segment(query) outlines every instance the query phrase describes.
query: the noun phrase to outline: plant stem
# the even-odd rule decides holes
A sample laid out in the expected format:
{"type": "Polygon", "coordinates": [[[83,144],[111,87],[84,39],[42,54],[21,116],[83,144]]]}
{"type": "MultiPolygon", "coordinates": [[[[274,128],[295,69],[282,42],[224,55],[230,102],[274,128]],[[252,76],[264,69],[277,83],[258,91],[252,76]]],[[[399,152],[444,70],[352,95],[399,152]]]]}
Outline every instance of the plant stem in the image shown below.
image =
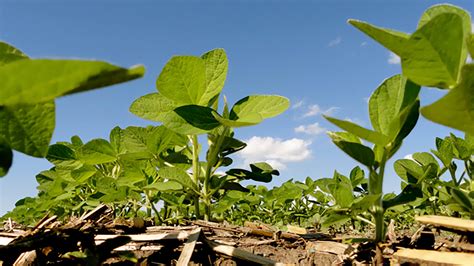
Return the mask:
{"type": "MultiPolygon", "coordinates": [[[[199,190],[199,171],[200,167],[199,162],[199,144],[197,135],[193,135],[190,137],[192,144],[192,152],[193,158],[192,162],[193,168],[193,180],[199,190]]],[[[195,195],[194,197],[194,201],[196,218],[200,220],[201,214],[200,216],[199,201],[199,195],[195,195]]]]}
{"type": "Polygon", "coordinates": [[[213,144],[209,148],[209,153],[207,157],[207,162],[204,180],[203,185],[203,195],[205,207],[205,220],[208,221],[211,216],[211,190],[209,187],[209,183],[212,175],[219,165],[218,162],[218,158],[219,152],[229,129],[228,127],[224,127],[222,132],[218,135],[218,137],[213,144]],[[214,170],[215,164],[216,166],[214,170]]]}
{"type": "Polygon", "coordinates": [[[385,235],[384,237],[385,227],[383,217],[384,212],[383,207],[382,194],[383,196],[383,183],[385,167],[387,159],[387,151],[385,148],[384,150],[381,161],[379,165],[379,169],[378,174],[375,169],[370,168],[369,179],[369,195],[379,195],[380,198],[376,201],[372,207],[372,214],[374,218],[375,222],[375,231],[376,229],[375,238],[375,242],[378,243],[384,241],[385,235]]]}

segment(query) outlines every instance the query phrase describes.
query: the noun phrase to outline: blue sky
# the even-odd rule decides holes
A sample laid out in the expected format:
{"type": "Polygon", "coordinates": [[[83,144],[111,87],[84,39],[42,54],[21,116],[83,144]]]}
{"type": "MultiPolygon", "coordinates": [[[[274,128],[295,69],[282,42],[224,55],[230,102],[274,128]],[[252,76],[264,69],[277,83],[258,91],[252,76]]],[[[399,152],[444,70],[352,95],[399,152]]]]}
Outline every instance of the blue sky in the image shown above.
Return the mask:
{"type": "MultiPolygon", "coordinates": [[[[172,55],[199,55],[214,48],[221,47],[227,51],[230,63],[224,93],[231,103],[250,94],[279,94],[289,98],[293,105],[286,113],[256,126],[236,130],[236,136],[249,142],[249,148],[241,155],[236,156],[237,166],[257,160],[268,160],[281,169],[281,175],[269,185],[276,185],[291,178],[302,180],[308,176],[314,178],[331,176],[335,169],[346,175],[356,164],[331,143],[324,131],[336,129],[323,120],[320,113],[329,112],[339,118],[350,119],[368,127],[367,98],[382,80],[402,70],[385,49],[345,22],[350,18],[357,18],[377,25],[409,32],[413,31],[422,12],[430,6],[441,1],[341,1],[242,0],[198,1],[0,1],[0,39],[16,46],[32,57],[79,58],[106,60],[124,66],[144,64],[148,72],[142,79],[96,91],[64,97],[57,100],[57,123],[53,142],[67,140],[75,134],[86,140],[97,138],[107,138],[109,131],[115,126],[147,125],[153,123],[137,118],[127,111],[129,106],[139,96],[155,91],[155,80],[161,69],[172,55]]],[[[7,177],[0,179],[0,215],[12,208],[18,199],[36,194],[35,174],[52,166],[47,161],[15,153],[14,164],[7,177]]],[[[434,147],[434,138],[446,136],[451,130],[420,118],[418,125],[395,157],[400,158],[417,151],[427,151],[434,147]]],[[[399,179],[389,165],[384,192],[399,190],[399,179]]],[[[420,95],[423,106],[442,96],[445,92],[425,88],[420,95]]],[[[472,1],[449,1],[473,13],[472,1]]]]}

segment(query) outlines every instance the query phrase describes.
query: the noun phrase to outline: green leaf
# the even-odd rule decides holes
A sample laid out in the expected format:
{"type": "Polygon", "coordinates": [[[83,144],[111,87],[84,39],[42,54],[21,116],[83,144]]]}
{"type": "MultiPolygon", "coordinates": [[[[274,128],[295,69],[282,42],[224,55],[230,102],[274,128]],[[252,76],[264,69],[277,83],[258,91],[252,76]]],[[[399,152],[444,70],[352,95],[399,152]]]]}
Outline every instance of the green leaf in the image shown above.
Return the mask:
{"type": "Polygon", "coordinates": [[[350,180],[353,188],[354,188],[363,183],[365,183],[365,174],[363,170],[359,167],[357,166],[352,169],[350,173],[350,180]]]}
{"type": "Polygon", "coordinates": [[[167,98],[159,93],[152,93],[143,96],[135,100],[131,105],[129,109],[130,112],[144,119],[150,120],[158,122],[162,122],[166,117],[169,113],[173,112],[177,105],[175,102],[167,98]]]}
{"type": "Polygon", "coordinates": [[[467,211],[469,212],[473,212],[473,203],[470,199],[467,193],[461,190],[456,188],[452,188],[450,193],[451,195],[458,204],[467,211]]]}
{"type": "Polygon", "coordinates": [[[325,119],[342,129],[347,131],[352,134],[358,137],[366,140],[372,143],[377,144],[383,146],[387,145],[391,140],[385,135],[376,131],[371,130],[367,129],[349,121],[341,120],[324,115],[325,119]]]}
{"type": "Polygon", "coordinates": [[[47,102],[34,105],[22,105],[0,106],[0,138],[3,138],[10,146],[13,149],[35,157],[44,157],[47,152],[50,140],[51,140],[55,125],[55,107],[54,102],[47,102]]]}
{"type": "Polygon", "coordinates": [[[376,27],[366,22],[351,19],[347,21],[352,25],[357,28],[382,45],[396,54],[400,55],[406,50],[408,45],[409,35],[405,33],[396,31],[389,29],[387,29],[376,27]]]}
{"type": "Polygon", "coordinates": [[[221,125],[214,117],[213,112],[216,112],[212,108],[196,105],[185,105],[187,106],[182,106],[175,109],[174,111],[181,117],[194,127],[204,130],[209,131],[221,125]]]}
{"type": "Polygon", "coordinates": [[[231,169],[227,171],[226,172],[227,175],[236,177],[241,180],[244,179],[249,179],[261,182],[271,182],[273,174],[279,176],[279,172],[271,167],[268,163],[261,162],[259,163],[250,164],[251,171],[250,171],[243,169],[231,169]]]}
{"type": "Polygon", "coordinates": [[[124,145],[123,144],[124,134],[124,130],[122,129],[118,126],[117,126],[113,128],[110,133],[109,136],[110,143],[114,150],[116,154],[124,154],[126,151],[126,149],[124,145]]]}
{"type": "Polygon", "coordinates": [[[451,90],[443,97],[430,105],[421,108],[421,112],[424,117],[434,122],[460,130],[470,134],[474,134],[474,63],[463,66],[461,82],[455,88],[451,90]]]}
{"type": "Polygon", "coordinates": [[[289,100],[284,97],[276,95],[251,95],[253,96],[248,96],[240,100],[235,104],[231,110],[229,119],[234,120],[241,120],[245,121],[247,117],[253,117],[257,114],[261,116],[262,120],[276,116],[284,112],[289,106],[289,100]]]}
{"type": "Polygon", "coordinates": [[[238,127],[242,127],[254,125],[261,123],[263,120],[262,116],[258,113],[250,114],[248,116],[234,120],[224,118],[217,113],[213,112],[212,114],[214,117],[219,123],[228,127],[232,127],[234,128],[238,127]]]}
{"type": "Polygon", "coordinates": [[[402,64],[403,74],[416,83],[425,86],[445,88],[450,88],[457,84],[459,76],[459,71],[461,66],[466,60],[467,53],[465,44],[467,33],[464,33],[462,17],[454,13],[443,13],[434,17],[426,23],[414,33],[410,37],[410,45],[406,52],[402,57],[402,64]]]}
{"type": "Polygon", "coordinates": [[[401,143],[405,137],[406,138],[416,125],[419,117],[419,113],[420,103],[418,99],[415,102],[401,110],[399,114],[393,119],[389,127],[391,133],[390,137],[395,140],[396,143],[401,143]]]}
{"type": "Polygon", "coordinates": [[[167,63],[158,77],[156,84],[158,90],[162,95],[179,104],[194,104],[205,105],[208,103],[202,98],[206,90],[206,68],[204,62],[201,58],[193,56],[173,56],[167,63]]]}
{"type": "Polygon", "coordinates": [[[422,27],[433,18],[437,16],[438,15],[445,13],[453,13],[457,14],[462,17],[463,21],[463,28],[465,32],[470,33],[471,31],[471,19],[469,13],[467,12],[461,8],[450,4],[438,4],[432,6],[425,11],[422,15],[419,21],[417,28],[421,28],[422,27]]]}
{"type": "Polygon", "coordinates": [[[66,161],[75,160],[77,159],[75,151],[69,147],[63,144],[54,144],[50,146],[49,147],[48,152],[46,156],[46,159],[54,164],[61,163],[59,162],[66,161]]]}
{"type": "Polygon", "coordinates": [[[408,159],[398,159],[394,164],[394,169],[398,176],[407,182],[412,184],[416,184],[418,179],[422,177],[424,173],[423,168],[416,162],[412,160],[408,159]]]}
{"type": "Polygon", "coordinates": [[[473,58],[474,60],[474,33],[473,33],[469,35],[467,42],[467,47],[469,51],[471,58],[473,58]]]}
{"type": "Polygon", "coordinates": [[[32,60],[28,59],[26,60],[18,60],[7,64],[0,67],[0,79],[2,82],[2,89],[0,92],[0,105],[33,104],[53,100],[54,98],[68,94],[85,91],[131,80],[143,76],[144,72],[143,66],[139,66],[126,69],[104,62],[98,61],[60,60],[36,59],[32,60]]]}
{"type": "Polygon", "coordinates": [[[411,104],[417,99],[420,88],[421,87],[411,82],[401,75],[395,75],[383,81],[381,85],[374,91],[369,100],[369,113],[371,122],[374,129],[379,132],[388,136],[397,134],[400,128],[391,128],[392,121],[393,121],[403,108],[411,104]],[[390,131],[395,130],[395,134],[390,131]]]}
{"type": "Polygon", "coordinates": [[[198,190],[197,186],[193,181],[190,176],[187,172],[181,169],[174,167],[165,167],[160,169],[159,168],[158,174],[160,177],[175,181],[179,183],[185,187],[189,189],[192,189],[197,194],[198,190]]]}
{"type": "Polygon", "coordinates": [[[18,49],[7,43],[3,42],[0,41],[0,67],[8,63],[19,60],[28,58],[23,52],[18,49]]]}
{"type": "Polygon", "coordinates": [[[166,191],[178,191],[183,190],[183,186],[179,183],[174,181],[168,181],[166,182],[157,182],[143,187],[144,190],[149,190],[166,191]]]}
{"type": "Polygon", "coordinates": [[[13,158],[13,153],[11,149],[7,143],[0,138],[0,177],[1,177],[5,176],[8,172],[9,168],[11,167],[13,158]]]}
{"type": "Polygon", "coordinates": [[[149,131],[146,142],[149,151],[153,154],[158,155],[167,149],[176,146],[186,146],[187,142],[187,138],[184,136],[176,133],[172,131],[164,126],[158,126],[149,131]]]}
{"type": "Polygon", "coordinates": [[[352,187],[351,185],[344,182],[336,182],[334,183],[329,185],[329,190],[330,188],[331,193],[335,199],[337,204],[341,207],[344,208],[350,207],[353,201],[352,187]]]}
{"type": "Polygon", "coordinates": [[[107,141],[103,139],[94,139],[86,143],[82,148],[82,154],[80,159],[86,163],[94,165],[95,164],[101,164],[117,160],[117,155],[114,149],[111,144],[107,141]]]}
{"type": "Polygon", "coordinates": [[[75,179],[79,184],[83,184],[84,183],[97,172],[96,168],[93,166],[84,166],[80,168],[72,171],[71,172],[71,177],[75,179]]]}
{"type": "Polygon", "coordinates": [[[415,187],[410,184],[408,184],[403,190],[400,194],[395,197],[388,200],[383,200],[383,208],[386,209],[399,205],[408,203],[424,196],[423,195],[422,190],[417,187],[415,187]]]}
{"type": "Polygon", "coordinates": [[[369,167],[370,167],[374,164],[375,156],[373,151],[369,148],[357,142],[352,142],[351,138],[347,138],[347,134],[341,134],[341,132],[328,132],[328,134],[331,138],[334,144],[347,154],[352,158],[361,163],[369,167]]]}
{"type": "Polygon", "coordinates": [[[426,166],[430,164],[438,165],[438,163],[434,157],[430,153],[426,152],[420,152],[412,154],[412,157],[415,161],[424,166],[426,166]]]}
{"type": "Polygon", "coordinates": [[[206,90],[202,98],[202,102],[208,102],[219,94],[223,89],[227,74],[228,64],[228,60],[224,49],[214,49],[202,55],[201,57],[204,61],[206,78],[206,90]]]}

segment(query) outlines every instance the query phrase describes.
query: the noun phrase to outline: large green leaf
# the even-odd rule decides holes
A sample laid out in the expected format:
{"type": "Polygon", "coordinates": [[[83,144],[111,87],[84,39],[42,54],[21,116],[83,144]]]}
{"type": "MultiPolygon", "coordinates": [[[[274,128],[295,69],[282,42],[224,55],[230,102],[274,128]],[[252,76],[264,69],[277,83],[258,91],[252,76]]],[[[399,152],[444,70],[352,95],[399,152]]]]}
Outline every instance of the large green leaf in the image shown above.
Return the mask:
{"type": "Polygon", "coordinates": [[[116,152],[112,146],[109,142],[103,139],[94,139],[85,144],[82,148],[82,153],[80,159],[86,163],[92,165],[105,163],[110,162],[117,160],[117,156],[116,152]]]}
{"type": "Polygon", "coordinates": [[[455,201],[467,211],[473,213],[474,211],[473,207],[474,203],[474,201],[470,199],[468,193],[460,189],[456,188],[452,188],[450,192],[451,195],[455,201]]]}
{"type": "Polygon", "coordinates": [[[285,111],[289,106],[289,100],[284,97],[276,95],[251,95],[253,96],[248,96],[240,100],[235,104],[231,110],[229,119],[234,120],[245,120],[246,117],[252,117],[256,114],[260,115],[264,119],[273,117],[278,115],[285,111]]]}
{"type": "Polygon", "coordinates": [[[24,59],[28,58],[23,52],[16,48],[4,42],[0,42],[0,66],[17,60],[24,59]]]}
{"type": "Polygon", "coordinates": [[[410,184],[408,184],[402,191],[400,194],[393,198],[387,200],[383,200],[383,208],[386,209],[399,205],[408,203],[424,196],[421,190],[417,187],[415,187],[410,184]]]}
{"type": "Polygon", "coordinates": [[[0,67],[0,77],[2,89],[0,92],[0,105],[31,104],[48,101],[63,95],[83,91],[85,91],[131,80],[143,76],[144,72],[143,66],[138,66],[126,69],[105,62],[97,61],[62,60],[36,59],[32,60],[19,60],[7,64],[0,67]]]}
{"type": "Polygon", "coordinates": [[[416,184],[418,179],[422,177],[424,173],[423,169],[416,161],[408,159],[398,159],[394,164],[394,169],[398,176],[400,177],[408,183],[415,184],[416,184]]]}
{"type": "Polygon", "coordinates": [[[409,38],[409,34],[388,29],[377,27],[365,22],[358,20],[351,19],[347,21],[355,27],[366,34],[373,39],[388,49],[399,55],[403,53],[407,47],[409,38]]]}
{"type": "MultiPolygon", "coordinates": [[[[374,91],[369,100],[369,112],[371,123],[375,130],[388,136],[392,135],[391,128],[390,126],[392,122],[402,109],[415,101],[418,95],[420,88],[421,87],[411,82],[401,75],[395,75],[383,81],[381,85],[374,91]]],[[[393,129],[397,131],[394,135],[396,135],[401,128],[393,129]]]]}
{"type": "Polygon", "coordinates": [[[156,84],[158,91],[167,98],[180,104],[208,104],[200,102],[203,100],[203,96],[206,90],[206,70],[204,62],[201,58],[193,56],[173,56],[167,63],[158,77],[156,84]]]}
{"type": "Polygon", "coordinates": [[[175,181],[179,183],[185,187],[192,190],[197,194],[198,190],[197,186],[193,181],[190,176],[187,172],[179,168],[173,167],[165,167],[160,169],[159,168],[158,175],[162,178],[166,178],[166,179],[175,181]]]}
{"type": "Polygon", "coordinates": [[[228,60],[224,49],[214,49],[202,55],[201,58],[204,60],[206,77],[206,90],[202,98],[202,103],[208,102],[222,91],[226,79],[228,66],[228,60]]]}
{"type": "Polygon", "coordinates": [[[7,143],[0,138],[0,177],[1,177],[5,176],[8,172],[9,168],[11,167],[13,158],[13,153],[11,149],[7,143]]]}
{"type": "Polygon", "coordinates": [[[143,96],[135,100],[129,108],[130,112],[144,119],[161,122],[165,119],[168,114],[172,112],[177,107],[176,103],[161,94],[157,93],[152,93],[143,96]]]}
{"type": "Polygon", "coordinates": [[[367,129],[349,121],[341,120],[323,115],[327,120],[340,128],[347,131],[352,134],[358,137],[366,140],[372,143],[384,146],[390,142],[390,139],[385,135],[376,131],[371,130],[367,129]]]}
{"type": "Polygon", "coordinates": [[[183,186],[179,183],[174,181],[170,181],[166,182],[159,182],[153,183],[142,188],[145,190],[149,190],[166,191],[178,191],[183,190],[183,186]]]}
{"type": "Polygon", "coordinates": [[[467,47],[471,57],[471,59],[474,59],[474,33],[472,34],[470,34],[467,41],[467,47]]]}
{"type": "Polygon", "coordinates": [[[117,154],[122,154],[126,153],[126,149],[124,143],[124,130],[117,126],[116,125],[111,131],[109,135],[110,144],[111,144],[117,154]]]}
{"type": "Polygon", "coordinates": [[[421,85],[434,87],[447,88],[453,87],[458,81],[460,67],[465,62],[467,55],[466,47],[465,43],[467,35],[464,33],[462,17],[455,13],[443,13],[436,16],[426,23],[414,33],[410,37],[410,45],[405,54],[402,54],[402,64],[403,74],[416,83],[421,85]]]}
{"type": "Polygon", "coordinates": [[[474,134],[474,64],[468,64],[463,67],[461,81],[458,86],[451,90],[443,97],[430,105],[421,108],[421,112],[424,117],[434,122],[460,130],[470,134],[474,134]]]}
{"type": "Polygon", "coordinates": [[[338,204],[340,207],[345,208],[350,207],[353,202],[352,185],[345,182],[336,182],[328,186],[331,192],[331,193],[335,199],[337,205],[338,204]]]}
{"type": "Polygon", "coordinates": [[[389,126],[389,131],[391,132],[390,137],[396,140],[396,142],[401,143],[404,138],[406,138],[413,129],[418,121],[420,104],[419,100],[416,100],[415,102],[401,110],[394,118],[389,126]]]}
{"type": "Polygon", "coordinates": [[[77,158],[75,151],[69,147],[63,144],[54,144],[50,146],[49,147],[48,152],[46,156],[47,160],[55,164],[65,161],[76,160],[77,158]]]}
{"type": "Polygon", "coordinates": [[[365,146],[360,143],[353,141],[353,137],[349,138],[347,132],[328,132],[328,134],[331,138],[334,144],[347,154],[352,158],[365,165],[370,167],[374,164],[375,156],[373,151],[369,148],[365,146]]]}
{"type": "Polygon", "coordinates": [[[471,21],[469,14],[461,9],[450,5],[438,5],[427,10],[423,15],[416,31],[410,36],[402,33],[376,27],[366,23],[354,20],[348,21],[353,25],[387,48],[401,57],[401,62],[404,75],[414,82],[421,85],[444,88],[451,88],[455,86],[459,79],[460,68],[465,61],[467,56],[466,42],[470,33],[471,21]]]}
{"type": "Polygon", "coordinates": [[[24,105],[0,106],[0,135],[10,146],[13,149],[35,157],[43,157],[46,155],[51,138],[54,130],[55,122],[55,107],[54,102],[47,102],[34,105],[24,105]]]}
{"type": "Polygon", "coordinates": [[[213,114],[214,110],[208,107],[196,105],[186,105],[177,108],[173,111],[176,113],[194,127],[204,130],[209,131],[221,125],[215,118],[213,114]]]}

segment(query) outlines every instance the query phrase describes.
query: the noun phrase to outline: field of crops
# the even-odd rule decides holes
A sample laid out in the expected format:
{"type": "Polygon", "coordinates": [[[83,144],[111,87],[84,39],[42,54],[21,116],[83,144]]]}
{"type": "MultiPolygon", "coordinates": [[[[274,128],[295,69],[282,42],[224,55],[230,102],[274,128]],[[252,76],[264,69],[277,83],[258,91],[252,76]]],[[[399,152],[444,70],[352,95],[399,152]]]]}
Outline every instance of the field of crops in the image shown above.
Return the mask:
{"type": "Polygon", "coordinates": [[[324,115],[325,119],[341,129],[327,134],[341,152],[354,160],[354,168],[348,173],[335,171],[331,178],[308,177],[303,181],[286,180],[281,186],[265,186],[281,173],[266,162],[253,162],[244,169],[233,167],[233,156],[247,146],[233,130],[242,127],[250,127],[281,114],[290,107],[289,99],[279,95],[242,95],[240,100],[230,104],[222,94],[228,71],[228,58],[224,49],[215,49],[202,54],[171,57],[156,79],[156,90],[136,99],[129,108],[130,113],[151,122],[147,127],[130,126],[112,128],[108,139],[98,138],[85,142],[77,135],[64,142],[50,143],[55,126],[55,98],[139,79],[146,72],[143,66],[125,68],[101,61],[48,59],[31,59],[19,49],[5,42],[0,42],[0,173],[5,179],[13,162],[13,150],[32,156],[44,158],[55,166],[36,174],[38,195],[17,201],[15,208],[2,217],[5,227],[0,236],[17,239],[0,244],[0,259],[11,265],[33,249],[37,263],[96,265],[104,262],[143,265],[154,262],[183,265],[191,261],[198,265],[239,265],[279,263],[309,265],[372,263],[387,264],[401,262],[435,265],[438,255],[467,265],[474,262],[474,97],[474,40],[471,16],[461,8],[450,5],[435,5],[423,13],[414,32],[409,34],[376,26],[357,20],[349,20],[350,24],[401,58],[402,73],[386,78],[373,92],[367,102],[371,128],[346,120],[324,115]],[[405,140],[415,128],[420,114],[429,121],[463,132],[433,139],[432,149],[413,153],[410,158],[399,158],[390,166],[388,160],[394,158],[405,140]],[[401,193],[383,193],[384,175],[388,167],[393,167],[400,178],[401,193]],[[420,107],[419,92],[428,88],[445,90],[446,94],[430,105],[420,107]],[[154,236],[144,242],[168,240],[145,252],[139,248],[119,249],[148,234],[154,236]],[[415,250],[432,251],[424,259],[417,253],[412,257],[404,253],[415,250]],[[125,233],[130,236],[107,241],[103,233],[119,235],[125,233]],[[449,229],[441,233],[433,228],[449,229]]]}

